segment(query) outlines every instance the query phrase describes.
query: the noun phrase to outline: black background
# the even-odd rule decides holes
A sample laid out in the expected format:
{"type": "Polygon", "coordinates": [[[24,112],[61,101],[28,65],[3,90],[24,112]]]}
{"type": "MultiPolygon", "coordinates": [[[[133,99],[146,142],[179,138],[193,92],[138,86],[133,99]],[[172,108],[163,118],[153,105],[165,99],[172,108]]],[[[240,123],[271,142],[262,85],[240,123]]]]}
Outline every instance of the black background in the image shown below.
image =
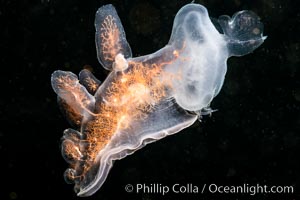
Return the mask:
{"type": "MultiPolygon", "coordinates": [[[[293,185],[295,194],[238,195],[195,194],[168,195],[164,198],[184,199],[300,199],[300,166],[299,162],[300,144],[300,41],[300,13],[296,1],[264,0],[198,0],[194,3],[200,3],[208,8],[210,16],[217,17],[223,14],[231,15],[237,11],[247,9],[252,10],[258,14],[265,26],[264,34],[269,36],[262,46],[248,56],[228,59],[228,70],[223,88],[220,93],[213,101],[211,107],[219,111],[179,133],[147,146],[122,160],[116,162],[102,188],[89,199],[159,199],[162,195],[126,193],[123,187],[129,183],[133,184],[142,183],[148,184],[159,183],[169,186],[178,183],[185,185],[189,183],[200,186],[213,183],[224,185],[241,185],[245,183],[251,185],[293,185]]],[[[127,0],[121,1],[113,0],[107,1],[51,0],[30,1],[1,1],[0,11],[1,29],[1,72],[0,127],[1,179],[0,199],[51,198],[77,199],[72,186],[65,183],[62,175],[67,166],[60,153],[60,138],[64,129],[70,127],[58,109],[55,95],[50,84],[51,73],[56,69],[72,71],[77,74],[83,67],[90,67],[101,81],[109,74],[97,62],[94,40],[94,16],[97,9],[104,4],[111,3],[115,6],[122,22],[134,56],[144,55],[158,50],[168,42],[174,17],[178,10],[191,1],[167,1],[159,0],[147,1],[127,0]]]]}

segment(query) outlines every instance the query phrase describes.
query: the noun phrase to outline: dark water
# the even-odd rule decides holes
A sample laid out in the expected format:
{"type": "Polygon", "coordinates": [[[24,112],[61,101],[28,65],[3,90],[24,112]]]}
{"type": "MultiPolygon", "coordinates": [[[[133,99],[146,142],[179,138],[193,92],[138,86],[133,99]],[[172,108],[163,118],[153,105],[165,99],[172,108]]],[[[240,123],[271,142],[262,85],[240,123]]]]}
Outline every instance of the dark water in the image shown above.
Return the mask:
{"type": "MultiPolygon", "coordinates": [[[[194,3],[201,3],[207,7],[211,16],[216,17],[223,14],[231,15],[237,11],[247,9],[252,10],[258,14],[265,26],[265,34],[268,38],[263,45],[252,54],[238,58],[230,58],[228,62],[228,71],[222,91],[213,101],[211,107],[218,110],[212,116],[173,136],[166,138],[148,146],[123,160],[116,162],[104,185],[91,199],[158,199],[162,198],[181,199],[300,199],[300,166],[299,162],[300,144],[300,22],[300,13],[297,1],[263,0],[227,0],[199,0],[194,3]],[[171,186],[176,183],[197,185],[201,189],[204,184],[233,185],[261,185],[294,186],[294,194],[258,194],[253,196],[249,194],[211,194],[207,191],[203,194],[188,194],[173,195],[125,193],[124,186],[128,184],[159,184],[171,186]]],[[[147,1],[128,0],[118,1],[40,0],[42,1],[23,1],[18,3],[11,1],[2,1],[0,7],[1,33],[1,78],[2,94],[0,100],[0,124],[1,182],[0,199],[57,198],[76,199],[72,186],[65,183],[62,175],[67,165],[61,156],[59,147],[61,134],[69,125],[59,111],[56,101],[56,96],[50,85],[50,74],[57,69],[73,71],[77,73],[85,66],[90,66],[101,81],[109,74],[97,63],[93,25],[95,12],[101,5],[112,3],[116,8],[123,24],[134,56],[144,55],[155,51],[166,44],[170,36],[174,16],[181,7],[191,1],[165,1],[161,0],[147,1]]]]}

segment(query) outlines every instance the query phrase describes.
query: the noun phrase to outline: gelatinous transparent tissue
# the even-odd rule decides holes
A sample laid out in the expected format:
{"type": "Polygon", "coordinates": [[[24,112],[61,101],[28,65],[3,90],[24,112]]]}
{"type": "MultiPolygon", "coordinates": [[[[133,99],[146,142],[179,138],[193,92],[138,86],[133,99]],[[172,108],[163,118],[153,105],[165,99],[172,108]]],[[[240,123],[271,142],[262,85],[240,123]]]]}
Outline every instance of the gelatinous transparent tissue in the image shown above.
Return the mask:
{"type": "Polygon", "coordinates": [[[102,84],[91,72],[85,69],[80,72],[79,79],[74,73],[58,70],[53,73],[51,79],[52,86],[58,97],[58,103],[64,115],[74,128],[65,130],[62,140],[62,155],[70,165],[64,175],[67,182],[75,184],[75,192],[80,196],[89,196],[96,192],[103,184],[112,166],[114,160],[119,160],[148,144],[175,133],[191,125],[202,115],[211,112],[209,106],[214,97],[218,94],[222,86],[227,68],[226,61],[231,56],[241,56],[251,52],[261,45],[266,37],[263,36],[263,25],[256,14],[250,11],[237,12],[232,18],[228,16],[222,16],[212,24],[205,7],[197,4],[188,4],[179,10],[175,18],[170,41],[165,47],[150,55],[133,58],[130,47],[126,40],[125,32],[115,9],[111,4],[100,7],[96,14],[95,24],[96,32],[96,43],[98,60],[104,68],[111,71],[109,75],[102,84]]]}

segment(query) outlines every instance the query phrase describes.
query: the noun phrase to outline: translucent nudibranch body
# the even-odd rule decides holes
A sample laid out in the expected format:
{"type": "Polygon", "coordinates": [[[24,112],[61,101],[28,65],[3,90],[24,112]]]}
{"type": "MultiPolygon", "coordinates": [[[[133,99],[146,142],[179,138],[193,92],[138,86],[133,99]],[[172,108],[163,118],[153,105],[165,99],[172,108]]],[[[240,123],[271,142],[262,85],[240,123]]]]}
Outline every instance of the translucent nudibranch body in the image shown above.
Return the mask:
{"type": "Polygon", "coordinates": [[[95,24],[96,30],[96,43],[98,60],[104,68],[111,71],[105,81],[101,84],[89,70],[82,70],[78,78],[74,73],[58,70],[53,73],[51,79],[52,86],[58,97],[58,102],[67,119],[76,128],[65,130],[62,140],[62,155],[70,165],[64,175],[67,182],[75,184],[75,192],[80,196],[89,196],[96,192],[103,184],[112,166],[114,160],[121,159],[150,143],[175,133],[191,125],[203,114],[209,112],[209,106],[214,97],[218,94],[222,86],[227,68],[226,61],[231,56],[241,56],[251,52],[264,42],[263,27],[257,15],[250,11],[242,11],[237,13],[231,18],[227,16],[222,16],[213,24],[210,19],[206,8],[198,4],[188,4],[179,10],[175,18],[169,43],[163,48],[152,54],[133,58],[130,47],[126,40],[125,33],[120,20],[115,9],[111,4],[100,7],[96,14],[95,24]]]}

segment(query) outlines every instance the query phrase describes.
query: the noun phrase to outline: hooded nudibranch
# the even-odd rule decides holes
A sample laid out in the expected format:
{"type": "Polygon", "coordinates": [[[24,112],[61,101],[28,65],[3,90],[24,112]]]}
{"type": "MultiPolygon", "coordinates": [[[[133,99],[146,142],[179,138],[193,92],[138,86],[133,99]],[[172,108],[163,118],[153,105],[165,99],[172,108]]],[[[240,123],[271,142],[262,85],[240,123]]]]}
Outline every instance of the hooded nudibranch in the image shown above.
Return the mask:
{"type": "Polygon", "coordinates": [[[61,148],[64,159],[70,164],[70,168],[65,171],[64,177],[67,182],[75,184],[74,188],[78,196],[89,196],[96,192],[103,184],[115,160],[119,160],[133,153],[147,144],[176,133],[190,126],[202,115],[211,112],[209,105],[222,87],[227,68],[226,61],[231,56],[241,56],[251,52],[261,45],[266,38],[263,34],[263,25],[257,15],[250,11],[241,11],[234,14],[232,18],[223,15],[212,23],[207,11],[202,5],[191,3],[181,8],[175,17],[171,37],[167,45],[161,49],[149,55],[133,58],[130,47],[126,39],[123,27],[115,9],[111,4],[100,7],[96,13],[95,22],[96,33],[95,38],[98,60],[103,67],[111,72],[102,84],[95,78],[91,72],[85,69],[79,73],[79,78],[71,72],[57,70],[52,74],[51,81],[53,89],[58,96],[59,105],[68,120],[76,129],[66,129],[63,134],[61,148]]]}

